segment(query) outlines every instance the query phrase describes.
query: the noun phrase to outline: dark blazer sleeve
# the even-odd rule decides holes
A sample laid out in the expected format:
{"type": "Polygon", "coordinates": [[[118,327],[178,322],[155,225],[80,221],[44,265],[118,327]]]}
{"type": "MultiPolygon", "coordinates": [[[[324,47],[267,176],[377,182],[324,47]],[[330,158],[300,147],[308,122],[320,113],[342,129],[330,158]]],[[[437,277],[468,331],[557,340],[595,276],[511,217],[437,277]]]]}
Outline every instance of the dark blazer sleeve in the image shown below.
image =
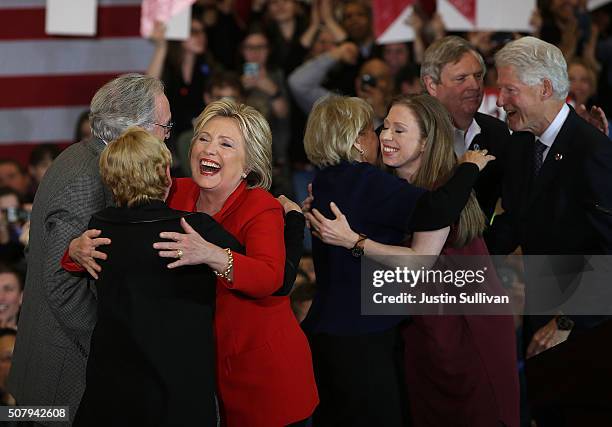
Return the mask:
{"type": "Polygon", "coordinates": [[[303,253],[303,247],[305,220],[304,216],[301,212],[293,211],[289,211],[285,217],[285,225],[284,234],[286,255],[285,264],[285,268],[283,286],[272,295],[276,296],[287,296],[291,291],[296,277],[300,259],[303,253]]]}
{"type": "Polygon", "coordinates": [[[586,155],[584,168],[586,176],[586,186],[585,192],[587,199],[585,200],[587,211],[587,218],[600,237],[600,244],[602,253],[607,254],[612,254],[612,143],[605,136],[594,129],[589,128],[591,135],[587,135],[593,140],[593,145],[586,155]]]}
{"type": "Polygon", "coordinates": [[[413,231],[428,231],[440,229],[450,225],[456,222],[461,212],[465,206],[471,193],[473,186],[478,178],[479,170],[475,164],[469,163],[464,163],[459,166],[451,179],[445,184],[434,191],[424,193],[418,200],[413,214],[410,220],[409,228],[413,231]]]}
{"type": "Polygon", "coordinates": [[[494,217],[490,226],[485,230],[484,237],[490,253],[496,255],[506,255],[511,253],[520,245],[520,225],[518,221],[521,202],[524,197],[526,179],[525,174],[525,164],[529,161],[534,137],[530,132],[515,132],[509,137],[510,141],[506,146],[503,166],[504,170],[502,185],[501,203],[504,212],[494,217]]]}
{"type": "Polygon", "coordinates": [[[209,215],[202,213],[196,213],[198,214],[187,215],[185,218],[190,225],[206,240],[222,248],[229,248],[233,251],[245,254],[245,249],[233,235],[227,231],[209,215]]]}

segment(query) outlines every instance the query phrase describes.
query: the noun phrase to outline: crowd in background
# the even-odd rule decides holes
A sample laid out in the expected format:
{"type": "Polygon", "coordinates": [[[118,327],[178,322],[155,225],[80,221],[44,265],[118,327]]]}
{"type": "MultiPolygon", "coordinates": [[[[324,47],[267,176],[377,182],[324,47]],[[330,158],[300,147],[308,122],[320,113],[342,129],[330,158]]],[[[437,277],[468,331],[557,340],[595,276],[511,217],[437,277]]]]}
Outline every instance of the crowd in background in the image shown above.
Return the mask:
{"type": "MultiPolygon", "coordinates": [[[[314,179],[315,168],[309,163],[304,150],[303,139],[307,117],[314,103],[322,96],[329,93],[357,96],[373,107],[375,128],[381,125],[395,96],[423,93],[420,69],[425,50],[434,42],[452,33],[468,40],[483,57],[487,68],[485,87],[496,88],[496,74],[493,57],[507,42],[526,34],[490,32],[449,33],[429,1],[418,2],[406,24],[415,31],[415,41],[377,45],[374,35],[371,4],[366,0],[313,0],[309,2],[294,0],[253,0],[248,21],[235,14],[232,0],[198,0],[193,7],[190,35],[184,42],[166,41],[164,24],[157,24],[150,40],[156,47],[146,74],[162,79],[172,112],[171,134],[167,142],[173,156],[173,177],[190,176],[189,149],[193,134],[193,121],[208,103],[226,97],[248,104],[258,110],[269,122],[273,138],[273,180],[271,192],[275,195],[285,194],[300,202],[307,197],[307,185],[314,179]]],[[[570,84],[569,102],[576,106],[600,106],[608,118],[612,116],[612,37],[610,24],[611,4],[589,13],[584,0],[540,0],[531,20],[533,35],[559,47],[567,61],[570,84]]],[[[12,398],[3,391],[10,361],[25,275],[24,250],[28,243],[29,215],[38,184],[61,149],[49,143],[34,148],[27,167],[11,159],[0,159],[0,400],[9,405],[12,398]]],[[[307,253],[301,261],[292,297],[294,313],[300,321],[305,317],[316,288],[312,258],[307,253]]],[[[91,135],[86,111],[75,125],[75,142],[91,135]]],[[[520,287],[520,272],[511,268],[504,274],[509,286],[520,287]]]]}

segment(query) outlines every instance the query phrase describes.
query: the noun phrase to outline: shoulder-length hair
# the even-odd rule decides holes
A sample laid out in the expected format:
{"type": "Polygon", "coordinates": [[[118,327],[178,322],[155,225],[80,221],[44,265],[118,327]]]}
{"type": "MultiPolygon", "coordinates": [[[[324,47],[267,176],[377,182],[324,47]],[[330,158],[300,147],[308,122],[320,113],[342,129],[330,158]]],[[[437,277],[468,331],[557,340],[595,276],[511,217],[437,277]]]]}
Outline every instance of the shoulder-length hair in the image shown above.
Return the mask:
{"type": "MultiPolygon", "coordinates": [[[[448,181],[456,169],[457,163],[457,158],[454,151],[454,130],[449,113],[437,99],[427,94],[407,96],[399,97],[393,100],[392,105],[401,105],[410,109],[415,115],[425,147],[420,167],[415,175],[412,184],[430,190],[434,189],[448,181]]],[[[462,247],[471,242],[474,238],[482,236],[486,223],[485,216],[480,207],[473,191],[461,213],[458,225],[454,231],[452,243],[453,247],[462,247]]]]}
{"type": "Polygon", "coordinates": [[[194,130],[194,136],[191,143],[190,153],[204,126],[211,120],[217,117],[226,117],[234,120],[241,132],[244,142],[246,157],[246,166],[248,171],[247,180],[248,188],[262,188],[266,190],[270,189],[272,181],[272,137],[270,127],[264,116],[252,107],[227,98],[223,98],[208,105],[196,120],[194,130]]]}
{"type": "Polygon", "coordinates": [[[365,100],[355,97],[348,97],[336,95],[328,95],[317,101],[310,112],[305,129],[304,146],[307,157],[311,163],[321,168],[334,165],[344,161],[352,162],[359,159],[359,153],[354,145],[360,135],[368,126],[372,126],[374,114],[371,106],[365,100]]]}

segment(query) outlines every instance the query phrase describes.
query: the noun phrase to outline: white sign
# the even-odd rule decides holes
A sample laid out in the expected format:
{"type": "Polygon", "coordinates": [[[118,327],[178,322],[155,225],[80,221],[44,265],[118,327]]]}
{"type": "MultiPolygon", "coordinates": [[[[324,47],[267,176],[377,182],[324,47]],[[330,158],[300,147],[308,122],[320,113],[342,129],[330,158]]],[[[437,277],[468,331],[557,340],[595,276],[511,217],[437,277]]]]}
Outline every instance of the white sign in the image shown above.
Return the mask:
{"type": "Polygon", "coordinates": [[[437,0],[437,9],[448,31],[474,31],[479,30],[502,31],[513,31],[532,32],[529,23],[532,14],[536,7],[536,0],[493,1],[489,0],[437,0]]]}
{"type": "Polygon", "coordinates": [[[592,11],[611,2],[612,0],[588,0],[587,3],[587,10],[592,11]]]}
{"type": "Polygon", "coordinates": [[[97,6],[97,0],[47,0],[46,9],[45,30],[47,34],[58,35],[93,36],[96,34],[97,6]]]}
{"type": "Polygon", "coordinates": [[[191,22],[191,6],[196,0],[143,0],[141,16],[141,33],[143,37],[149,37],[156,21],[163,22],[166,26],[166,39],[171,40],[185,40],[190,36],[191,22]]]}
{"type": "Polygon", "coordinates": [[[413,6],[407,6],[404,10],[383,33],[377,40],[377,44],[384,44],[411,41],[415,39],[414,29],[407,22],[413,11],[413,6]]]}

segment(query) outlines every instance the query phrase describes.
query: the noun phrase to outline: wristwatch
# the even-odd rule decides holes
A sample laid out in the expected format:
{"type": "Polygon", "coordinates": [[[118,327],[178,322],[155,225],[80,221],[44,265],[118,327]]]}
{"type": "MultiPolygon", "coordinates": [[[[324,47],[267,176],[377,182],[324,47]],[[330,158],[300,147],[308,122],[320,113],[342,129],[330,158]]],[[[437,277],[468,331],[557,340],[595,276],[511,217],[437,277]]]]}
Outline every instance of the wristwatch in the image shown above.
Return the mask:
{"type": "Polygon", "coordinates": [[[574,325],[574,321],[572,320],[568,317],[564,315],[559,315],[555,317],[555,321],[557,326],[557,329],[561,331],[568,331],[572,329],[574,325]]]}
{"type": "Polygon", "coordinates": [[[356,258],[357,258],[361,257],[364,253],[364,248],[366,237],[367,239],[366,235],[359,233],[359,238],[355,244],[351,249],[352,256],[356,258]]]}

